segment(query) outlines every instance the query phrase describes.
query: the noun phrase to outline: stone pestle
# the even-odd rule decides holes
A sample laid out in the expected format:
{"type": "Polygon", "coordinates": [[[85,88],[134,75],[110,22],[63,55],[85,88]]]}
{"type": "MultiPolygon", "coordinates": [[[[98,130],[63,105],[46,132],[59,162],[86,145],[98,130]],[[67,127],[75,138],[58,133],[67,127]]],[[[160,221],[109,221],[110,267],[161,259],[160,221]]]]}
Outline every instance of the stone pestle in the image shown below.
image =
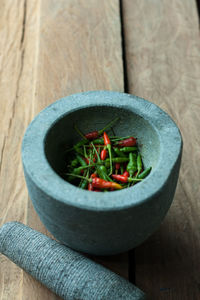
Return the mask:
{"type": "Polygon", "coordinates": [[[12,261],[46,286],[52,291],[64,299],[69,300],[116,300],[120,299],[127,300],[142,300],[146,299],[145,294],[135,286],[123,278],[71,249],[19,222],[10,222],[3,225],[0,229],[0,252],[6,256],[12,261]]]}

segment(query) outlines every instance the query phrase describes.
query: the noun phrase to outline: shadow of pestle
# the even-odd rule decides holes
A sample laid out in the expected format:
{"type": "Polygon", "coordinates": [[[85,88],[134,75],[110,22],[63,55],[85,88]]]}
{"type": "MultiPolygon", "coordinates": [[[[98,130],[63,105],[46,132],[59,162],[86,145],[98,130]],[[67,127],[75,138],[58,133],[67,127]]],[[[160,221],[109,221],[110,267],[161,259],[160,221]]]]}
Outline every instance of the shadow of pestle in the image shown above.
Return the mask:
{"type": "Polygon", "coordinates": [[[147,298],[143,292],[123,278],[71,249],[21,223],[17,222],[11,222],[3,225],[0,229],[0,252],[6,256],[12,261],[42,283],[55,293],[64,299],[69,300],[116,300],[120,299],[127,300],[143,300],[147,298]]]}

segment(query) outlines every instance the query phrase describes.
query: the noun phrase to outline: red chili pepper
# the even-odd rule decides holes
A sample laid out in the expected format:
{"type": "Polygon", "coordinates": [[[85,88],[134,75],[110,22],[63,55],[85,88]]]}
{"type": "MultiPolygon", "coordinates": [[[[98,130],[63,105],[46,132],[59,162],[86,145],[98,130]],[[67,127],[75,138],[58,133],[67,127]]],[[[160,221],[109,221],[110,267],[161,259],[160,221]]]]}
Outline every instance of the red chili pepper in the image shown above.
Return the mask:
{"type": "MultiPolygon", "coordinates": [[[[94,189],[91,181],[90,183],[89,181],[88,185],[88,189],[89,191],[93,191],[94,189]]],[[[96,173],[92,173],[90,176],[90,178],[96,178],[97,176],[97,174],[96,173]]]]}
{"type": "Polygon", "coordinates": [[[103,136],[104,138],[104,145],[105,145],[108,146],[106,145],[111,145],[111,143],[109,138],[106,132],[105,131],[103,136]]]}
{"type": "Polygon", "coordinates": [[[101,152],[100,156],[101,160],[105,160],[107,156],[107,150],[105,149],[104,148],[101,152]]]}
{"type": "Polygon", "coordinates": [[[114,182],[106,181],[100,178],[93,178],[92,181],[92,186],[96,188],[102,189],[111,188],[118,189],[122,189],[122,186],[119,184],[114,182]]]}
{"type": "Polygon", "coordinates": [[[121,182],[126,183],[128,182],[128,176],[118,175],[114,174],[110,175],[112,176],[112,178],[121,182]]]}
{"type": "Polygon", "coordinates": [[[98,177],[97,174],[98,173],[92,173],[90,177],[90,178],[94,178],[98,177]]]}
{"type": "Polygon", "coordinates": [[[97,138],[99,134],[99,132],[97,131],[92,131],[94,132],[90,132],[86,134],[85,133],[85,138],[89,140],[93,140],[97,138]]]}
{"type": "Polygon", "coordinates": [[[129,138],[124,140],[119,141],[117,144],[119,147],[128,147],[135,146],[137,141],[136,138],[132,137],[129,138]]]}
{"type": "MultiPolygon", "coordinates": [[[[90,164],[90,160],[89,159],[84,157],[85,158],[83,158],[88,165],[90,164]]],[[[96,158],[94,156],[93,160],[94,164],[96,162],[96,158]]]]}
{"type": "Polygon", "coordinates": [[[129,177],[129,172],[126,170],[123,174],[123,176],[125,176],[129,177]]]}
{"type": "Polygon", "coordinates": [[[89,182],[88,185],[88,191],[93,191],[93,188],[92,183],[89,182]]]}
{"type": "Polygon", "coordinates": [[[118,170],[120,169],[120,163],[115,163],[115,169],[118,170]]]}
{"type": "Polygon", "coordinates": [[[106,132],[105,131],[103,135],[104,139],[104,144],[108,150],[110,162],[110,171],[109,175],[113,174],[112,173],[112,152],[110,139],[106,132]]]}

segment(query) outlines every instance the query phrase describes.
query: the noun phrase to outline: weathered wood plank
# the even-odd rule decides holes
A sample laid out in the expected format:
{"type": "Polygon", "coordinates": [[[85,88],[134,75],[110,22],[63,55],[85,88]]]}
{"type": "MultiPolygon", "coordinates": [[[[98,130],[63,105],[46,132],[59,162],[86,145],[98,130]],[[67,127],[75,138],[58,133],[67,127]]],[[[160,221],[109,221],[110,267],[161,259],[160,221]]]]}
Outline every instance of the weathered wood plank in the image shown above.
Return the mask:
{"type": "Polygon", "coordinates": [[[200,293],[199,287],[200,255],[200,231],[199,222],[200,204],[199,200],[200,186],[200,170],[198,165],[200,137],[199,132],[200,96],[200,51],[199,28],[195,1],[179,0],[169,1],[165,0],[159,1],[134,1],[124,0],[123,5],[124,27],[129,92],[150,100],[157,104],[170,114],[177,123],[183,136],[184,146],[182,164],[178,186],[173,204],[164,222],[158,231],[146,242],[135,250],[136,272],[136,284],[150,295],[154,299],[199,299],[200,293]]]}
{"type": "MultiPolygon", "coordinates": [[[[81,0],[59,1],[51,0],[37,1],[23,0],[8,1],[0,0],[0,89],[1,113],[0,124],[1,128],[0,143],[1,166],[0,171],[0,184],[1,206],[0,218],[1,224],[13,220],[21,221],[42,232],[47,233],[37,216],[28,197],[23,176],[20,151],[23,134],[29,122],[40,110],[60,97],[73,93],[87,90],[106,89],[123,91],[123,70],[121,52],[120,18],[118,1],[116,0],[110,2],[93,0],[85,1],[81,0]]],[[[36,281],[5,258],[1,256],[0,271],[0,299],[43,299],[59,299],[36,281]]],[[[112,258],[110,263],[108,257],[100,262],[125,277],[128,277],[127,254],[112,258]]]]}
{"type": "Polygon", "coordinates": [[[37,112],[48,104],[58,98],[70,94],[90,90],[99,90],[103,89],[123,91],[123,69],[121,51],[121,33],[119,7],[117,0],[111,1],[102,0],[104,1],[91,0],[87,1],[81,0],[60,1],[52,0],[48,1],[44,0],[41,5],[40,30],[40,45],[38,71],[36,101],[35,108],[37,112]]]}
{"type": "MultiPolygon", "coordinates": [[[[7,1],[2,0],[0,3],[0,100],[1,104],[0,117],[0,193],[1,197],[0,222],[2,224],[8,221],[15,220],[25,222],[26,218],[26,209],[28,198],[24,180],[21,162],[21,141],[24,132],[33,115],[33,91],[34,71],[29,67],[34,65],[36,44],[35,39],[35,12],[38,6],[32,2],[27,12],[27,1],[7,1]],[[29,39],[25,40],[26,32],[29,28],[29,39]],[[29,13],[29,19],[27,19],[27,13],[29,13]]],[[[22,292],[23,272],[6,258],[1,256],[0,259],[0,300],[12,299],[20,299],[22,292]]]]}

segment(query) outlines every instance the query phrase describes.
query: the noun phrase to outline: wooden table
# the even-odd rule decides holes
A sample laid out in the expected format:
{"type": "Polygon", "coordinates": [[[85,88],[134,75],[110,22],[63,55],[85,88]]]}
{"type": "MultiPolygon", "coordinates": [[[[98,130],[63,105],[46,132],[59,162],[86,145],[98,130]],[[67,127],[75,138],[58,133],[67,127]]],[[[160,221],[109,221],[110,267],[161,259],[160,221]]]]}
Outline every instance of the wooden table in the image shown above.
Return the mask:
{"type": "MultiPolygon", "coordinates": [[[[13,220],[18,220],[38,230],[48,234],[38,218],[28,197],[23,175],[20,153],[22,137],[29,123],[39,111],[60,97],[81,91],[102,89],[128,92],[150,100],[158,105],[171,115],[180,128],[184,143],[183,159],[175,198],[168,214],[160,228],[142,245],[127,253],[117,256],[97,259],[104,265],[132,281],[153,299],[182,299],[193,300],[200,299],[200,176],[200,136],[199,132],[200,108],[200,47],[198,18],[195,0],[121,0],[22,0],[0,0],[0,99],[1,103],[0,116],[0,208],[0,224],[13,220]]],[[[0,255],[0,299],[54,300],[59,298],[50,292],[4,257],[0,255]]]]}

